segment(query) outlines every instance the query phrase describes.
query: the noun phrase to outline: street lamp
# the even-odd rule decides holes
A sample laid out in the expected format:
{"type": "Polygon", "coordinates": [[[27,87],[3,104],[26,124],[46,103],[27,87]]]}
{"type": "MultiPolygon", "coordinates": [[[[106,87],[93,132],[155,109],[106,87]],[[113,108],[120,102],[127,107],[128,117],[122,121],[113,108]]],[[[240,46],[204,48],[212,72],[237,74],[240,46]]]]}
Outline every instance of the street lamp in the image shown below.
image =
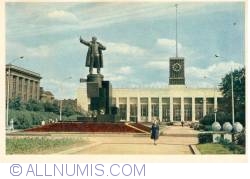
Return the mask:
{"type": "MultiPolygon", "coordinates": [[[[60,110],[59,114],[60,112],[59,117],[59,121],[62,121],[62,100],[64,99],[61,99],[60,102],[60,110]]],[[[62,95],[63,90],[63,86],[61,82],[60,87],[61,93],[62,95]]],[[[72,77],[68,77],[64,79],[62,80],[64,81],[70,79],[72,79],[72,77]]]]}
{"type": "MultiPolygon", "coordinates": [[[[235,120],[234,107],[234,91],[233,76],[233,70],[231,66],[231,94],[232,108],[232,125],[233,125],[235,120]]],[[[218,56],[220,55],[215,54],[215,57],[218,58],[225,58],[220,56],[218,56]]]]}
{"type": "Polygon", "coordinates": [[[10,94],[9,96],[10,88],[10,73],[11,63],[13,63],[18,60],[21,59],[25,58],[23,57],[25,56],[21,56],[19,57],[14,59],[10,62],[9,62],[8,66],[8,70],[7,75],[8,73],[7,82],[7,92],[6,99],[7,97],[6,108],[6,129],[8,129],[8,122],[9,124],[8,119],[9,115],[8,117],[9,109],[9,98],[10,94]]]}

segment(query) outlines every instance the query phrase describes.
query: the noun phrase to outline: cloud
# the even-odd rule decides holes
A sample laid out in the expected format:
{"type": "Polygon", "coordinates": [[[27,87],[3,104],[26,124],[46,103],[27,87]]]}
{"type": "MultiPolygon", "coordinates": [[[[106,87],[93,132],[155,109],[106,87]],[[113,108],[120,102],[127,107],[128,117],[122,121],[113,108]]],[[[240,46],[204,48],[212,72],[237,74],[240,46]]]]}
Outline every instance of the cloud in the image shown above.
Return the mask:
{"type": "Polygon", "coordinates": [[[107,42],[106,43],[104,42],[108,48],[108,52],[106,53],[115,54],[130,55],[134,55],[141,56],[145,54],[146,52],[146,50],[137,46],[133,46],[125,43],[121,43],[107,42]]]}
{"type": "Polygon", "coordinates": [[[169,61],[170,60],[166,59],[163,61],[158,60],[160,61],[151,61],[145,64],[144,67],[146,68],[155,69],[164,70],[168,69],[169,65],[169,61]]]}
{"type": "Polygon", "coordinates": [[[186,79],[188,79],[190,83],[189,85],[193,85],[197,86],[208,87],[208,86],[213,87],[221,82],[221,78],[223,78],[226,74],[230,72],[230,68],[232,67],[234,69],[242,68],[243,66],[242,64],[236,63],[232,61],[228,61],[230,62],[222,62],[208,66],[208,68],[191,67],[187,67],[186,70],[186,79]],[[196,82],[199,81],[199,83],[196,82]]]}
{"type": "Polygon", "coordinates": [[[56,99],[59,99],[76,98],[76,96],[72,96],[72,89],[77,89],[78,85],[78,84],[71,82],[69,82],[73,80],[67,79],[61,80],[53,78],[46,78],[48,79],[43,79],[41,82],[41,86],[44,87],[44,90],[52,92],[56,99]]]}
{"type": "MultiPolygon", "coordinates": [[[[157,38],[157,45],[164,47],[168,47],[172,48],[176,46],[176,40],[163,38],[159,38],[158,40],[157,38]]],[[[180,48],[183,46],[179,43],[178,42],[178,47],[180,48]]]]}
{"type": "Polygon", "coordinates": [[[49,46],[43,45],[40,46],[32,48],[26,48],[26,50],[25,54],[30,54],[28,55],[32,58],[38,58],[36,57],[44,58],[50,56],[52,52],[49,46]]]}
{"type": "Polygon", "coordinates": [[[119,70],[119,73],[126,75],[133,73],[133,71],[130,66],[123,66],[125,67],[121,67],[119,70]]]}
{"type": "Polygon", "coordinates": [[[51,20],[53,20],[59,22],[65,22],[70,23],[77,22],[78,19],[77,18],[75,15],[69,12],[62,10],[57,10],[49,12],[48,11],[47,17],[51,20]]]}
{"type": "Polygon", "coordinates": [[[39,58],[40,59],[44,59],[52,55],[53,53],[53,49],[50,47],[52,46],[42,45],[34,47],[29,47],[19,43],[10,43],[10,41],[7,45],[7,48],[16,53],[10,54],[13,56],[18,56],[23,55],[28,59],[35,59],[39,58]]]}

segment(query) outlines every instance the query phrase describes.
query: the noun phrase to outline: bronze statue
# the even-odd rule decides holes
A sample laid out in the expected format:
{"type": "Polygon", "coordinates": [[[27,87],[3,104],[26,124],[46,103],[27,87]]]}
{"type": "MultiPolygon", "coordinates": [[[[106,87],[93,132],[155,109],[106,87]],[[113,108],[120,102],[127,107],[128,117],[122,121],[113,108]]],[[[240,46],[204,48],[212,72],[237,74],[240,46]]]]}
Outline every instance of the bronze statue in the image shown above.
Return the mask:
{"type": "Polygon", "coordinates": [[[101,44],[102,43],[97,42],[97,38],[96,37],[92,37],[92,41],[89,42],[82,39],[81,35],[80,37],[80,42],[85,45],[89,47],[87,53],[85,66],[88,67],[89,67],[89,73],[92,74],[93,72],[93,68],[97,68],[97,73],[100,74],[100,68],[103,68],[103,59],[102,50],[104,50],[107,48],[101,44]]]}

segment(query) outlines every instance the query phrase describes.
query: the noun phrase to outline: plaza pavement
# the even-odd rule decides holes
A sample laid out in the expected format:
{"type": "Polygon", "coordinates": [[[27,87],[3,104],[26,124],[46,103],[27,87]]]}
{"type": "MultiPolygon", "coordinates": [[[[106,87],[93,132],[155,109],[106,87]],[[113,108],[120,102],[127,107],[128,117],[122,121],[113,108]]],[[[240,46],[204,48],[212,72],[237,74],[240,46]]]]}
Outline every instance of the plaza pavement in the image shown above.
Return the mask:
{"type": "MultiPolygon", "coordinates": [[[[197,136],[198,132],[186,126],[183,127],[179,126],[161,126],[161,135],[155,146],[150,138],[149,134],[103,134],[79,134],[76,136],[86,137],[90,144],[77,147],[73,148],[63,151],[62,151],[57,154],[155,154],[153,155],[162,154],[193,154],[192,149],[191,151],[190,145],[197,144],[198,142],[197,136]]],[[[73,134],[64,134],[67,135],[75,135],[73,134]]]]}

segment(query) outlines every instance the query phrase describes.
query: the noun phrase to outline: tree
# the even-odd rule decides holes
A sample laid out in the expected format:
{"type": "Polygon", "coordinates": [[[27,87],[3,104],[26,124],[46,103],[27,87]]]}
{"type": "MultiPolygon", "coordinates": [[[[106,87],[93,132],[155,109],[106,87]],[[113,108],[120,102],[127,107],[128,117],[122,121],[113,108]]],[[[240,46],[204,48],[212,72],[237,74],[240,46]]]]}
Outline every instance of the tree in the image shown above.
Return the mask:
{"type": "Polygon", "coordinates": [[[30,111],[44,111],[44,107],[43,103],[39,101],[34,99],[30,99],[27,103],[26,105],[26,109],[30,111]]]}
{"type": "Polygon", "coordinates": [[[15,98],[10,100],[9,103],[9,108],[11,109],[20,110],[24,110],[25,108],[25,104],[22,102],[21,97],[19,97],[19,96],[15,98]]]}
{"type": "Polygon", "coordinates": [[[43,104],[45,105],[44,106],[45,112],[52,112],[58,114],[59,114],[59,107],[57,103],[55,102],[53,103],[47,102],[43,104]]]}
{"type": "Polygon", "coordinates": [[[223,95],[223,111],[224,111],[232,116],[232,97],[231,78],[231,74],[233,77],[233,87],[234,97],[235,121],[241,122],[244,126],[245,124],[245,68],[240,68],[242,69],[235,70],[226,75],[223,79],[222,77],[222,81],[220,84],[220,89],[223,95]]]}

